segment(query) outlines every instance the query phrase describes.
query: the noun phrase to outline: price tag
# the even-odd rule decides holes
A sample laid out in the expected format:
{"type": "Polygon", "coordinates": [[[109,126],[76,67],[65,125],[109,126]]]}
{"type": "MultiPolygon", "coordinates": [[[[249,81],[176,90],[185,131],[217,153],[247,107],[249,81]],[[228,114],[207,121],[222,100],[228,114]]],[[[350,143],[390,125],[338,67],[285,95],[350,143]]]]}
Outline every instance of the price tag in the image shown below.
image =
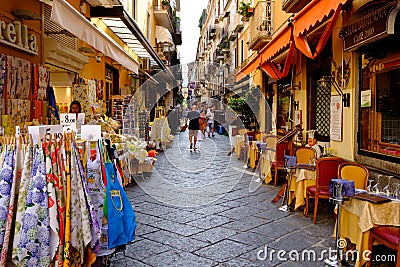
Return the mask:
{"type": "Polygon", "coordinates": [[[59,137],[61,137],[63,133],[63,126],[61,125],[45,125],[43,126],[28,126],[28,132],[31,136],[32,134],[32,139],[34,144],[37,144],[38,142],[39,136],[42,142],[43,142],[43,138],[47,135],[45,134],[51,134],[53,137],[55,133],[59,137]]]}
{"type": "Polygon", "coordinates": [[[101,125],[82,125],[81,128],[81,139],[84,140],[92,141],[96,141],[101,138],[101,125]]]}
{"type": "Polygon", "coordinates": [[[76,124],[76,114],[74,113],[61,113],[60,116],[60,124],[63,125],[67,125],[76,124]]]}
{"type": "Polygon", "coordinates": [[[77,133],[77,129],[76,124],[73,124],[69,125],[63,125],[63,131],[64,133],[73,132],[77,133]]]}

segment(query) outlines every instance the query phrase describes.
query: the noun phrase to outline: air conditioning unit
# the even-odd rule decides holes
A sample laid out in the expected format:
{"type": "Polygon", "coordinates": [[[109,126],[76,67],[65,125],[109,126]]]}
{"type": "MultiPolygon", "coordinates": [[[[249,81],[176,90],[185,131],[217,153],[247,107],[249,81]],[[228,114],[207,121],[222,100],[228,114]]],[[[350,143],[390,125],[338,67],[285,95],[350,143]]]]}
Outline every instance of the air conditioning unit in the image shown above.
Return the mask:
{"type": "Polygon", "coordinates": [[[150,70],[150,58],[144,58],[141,60],[140,67],[143,70],[150,70]]]}

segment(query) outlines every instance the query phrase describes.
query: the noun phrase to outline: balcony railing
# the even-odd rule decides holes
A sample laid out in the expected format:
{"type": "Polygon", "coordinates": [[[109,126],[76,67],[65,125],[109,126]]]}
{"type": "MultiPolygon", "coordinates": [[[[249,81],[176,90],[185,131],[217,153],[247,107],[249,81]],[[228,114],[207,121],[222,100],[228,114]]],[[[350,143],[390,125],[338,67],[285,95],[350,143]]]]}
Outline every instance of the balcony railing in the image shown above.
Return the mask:
{"type": "Polygon", "coordinates": [[[249,48],[253,50],[258,50],[265,46],[271,39],[274,31],[273,24],[274,13],[273,15],[274,1],[261,1],[256,4],[254,15],[252,18],[252,22],[250,25],[250,33],[251,39],[249,44],[249,48]]]}

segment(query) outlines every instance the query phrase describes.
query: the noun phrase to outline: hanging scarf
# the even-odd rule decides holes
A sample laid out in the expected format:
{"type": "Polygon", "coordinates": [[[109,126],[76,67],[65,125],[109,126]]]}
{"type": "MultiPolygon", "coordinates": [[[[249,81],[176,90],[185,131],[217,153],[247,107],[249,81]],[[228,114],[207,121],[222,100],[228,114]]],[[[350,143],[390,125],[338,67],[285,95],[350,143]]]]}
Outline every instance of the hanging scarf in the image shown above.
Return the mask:
{"type": "MultiPolygon", "coordinates": [[[[75,264],[79,265],[83,264],[85,247],[90,244],[91,238],[90,216],[87,207],[87,203],[84,189],[82,183],[82,178],[80,177],[79,168],[77,160],[77,151],[73,145],[71,148],[71,167],[70,169],[71,173],[69,181],[70,186],[70,190],[67,190],[67,218],[69,214],[70,232],[67,240],[67,234],[66,236],[65,257],[64,266],[72,266],[75,264]],[[70,228],[70,224],[74,226],[70,228]],[[70,206],[68,205],[69,200],[70,206]]],[[[66,233],[67,233],[68,221],[67,221],[66,233]]]]}
{"type": "Polygon", "coordinates": [[[23,144],[19,144],[16,150],[15,155],[15,166],[13,171],[14,181],[12,184],[10,201],[5,229],[3,248],[1,251],[1,258],[0,265],[5,267],[7,262],[10,262],[10,257],[11,257],[9,249],[9,244],[12,244],[13,240],[15,225],[15,213],[16,213],[15,209],[17,202],[19,189],[21,181],[22,171],[24,164],[25,156],[29,150],[27,145],[23,144]]]}
{"type": "Polygon", "coordinates": [[[26,199],[27,199],[29,183],[31,174],[32,160],[33,160],[34,148],[29,146],[24,160],[19,190],[18,200],[15,223],[15,229],[13,243],[12,257],[12,261],[16,264],[20,261],[19,256],[22,252],[22,248],[19,246],[21,234],[21,227],[24,220],[26,199]]]}
{"type": "Polygon", "coordinates": [[[37,149],[36,152],[33,165],[31,178],[29,184],[22,227],[21,226],[20,238],[18,247],[16,260],[18,265],[27,266],[40,266],[47,267],[50,263],[50,236],[49,225],[50,221],[49,216],[46,179],[46,169],[43,149],[37,149]]]}
{"type": "Polygon", "coordinates": [[[2,250],[3,246],[6,228],[7,223],[9,214],[8,212],[10,203],[12,187],[14,181],[15,149],[14,145],[6,145],[6,152],[3,165],[1,170],[0,177],[0,250],[2,250]]]}

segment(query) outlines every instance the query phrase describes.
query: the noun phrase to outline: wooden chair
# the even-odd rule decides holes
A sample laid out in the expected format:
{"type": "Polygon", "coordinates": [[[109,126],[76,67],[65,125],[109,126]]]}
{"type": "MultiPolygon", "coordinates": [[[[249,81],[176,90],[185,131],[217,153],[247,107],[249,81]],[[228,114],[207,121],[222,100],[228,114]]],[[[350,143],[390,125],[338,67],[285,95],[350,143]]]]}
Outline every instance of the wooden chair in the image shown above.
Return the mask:
{"type": "Polygon", "coordinates": [[[275,173],[274,176],[274,186],[278,185],[277,184],[278,176],[278,171],[284,169],[284,159],[285,151],[286,151],[288,147],[288,143],[284,142],[280,143],[279,142],[276,146],[275,155],[275,159],[272,163],[271,161],[271,171],[273,168],[275,173]]]}
{"type": "Polygon", "coordinates": [[[354,181],[355,188],[357,189],[361,189],[366,190],[369,176],[369,172],[367,168],[363,165],[353,162],[345,162],[341,164],[340,164],[338,168],[338,178],[343,179],[351,180],[354,181]]]}
{"type": "Polygon", "coordinates": [[[316,224],[317,213],[318,207],[318,201],[321,197],[321,199],[328,199],[333,196],[329,192],[329,184],[332,179],[337,179],[338,169],[339,165],[345,161],[344,159],[337,157],[329,157],[325,158],[321,158],[317,160],[316,165],[316,185],[312,186],[308,186],[306,189],[306,207],[304,213],[305,217],[308,215],[309,205],[309,196],[314,197],[315,201],[314,208],[314,214],[313,223],[316,224]]]}
{"type": "MultiPolygon", "coordinates": [[[[373,242],[376,241],[396,251],[397,251],[396,260],[396,267],[400,267],[400,227],[390,226],[380,226],[371,229],[369,239],[369,246],[368,251],[372,251],[373,242]]],[[[369,261],[368,260],[367,267],[371,266],[371,261],[369,261]]]]}
{"type": "Polygon", "coordinates": [[[317,155],[316,156],[316,152],[313,148],[309,147],[297,147],[295,151],[295,155],[297,159],[297,163],[300,164],[309,164],[310,160],[316,159],[317,155]]]}

